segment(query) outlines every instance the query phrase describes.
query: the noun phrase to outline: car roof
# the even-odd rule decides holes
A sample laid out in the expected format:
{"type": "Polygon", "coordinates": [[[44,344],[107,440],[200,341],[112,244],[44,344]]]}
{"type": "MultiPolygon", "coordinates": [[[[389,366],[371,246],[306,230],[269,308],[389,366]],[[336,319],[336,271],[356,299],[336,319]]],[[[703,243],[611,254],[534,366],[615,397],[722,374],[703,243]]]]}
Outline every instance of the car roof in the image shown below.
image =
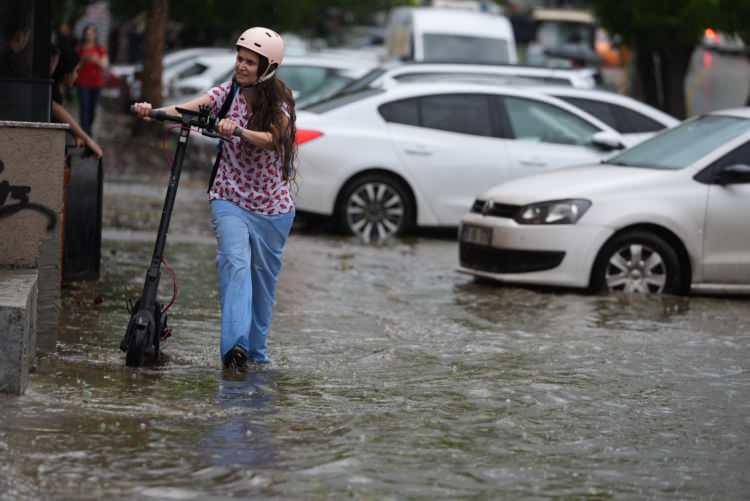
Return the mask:
{"type": "Polygon", "coordinates": [[[549,68],[545,66],[537,66],[518,64],[464,64],[459,62],[443,63],[431,63],[391,61],[380,66],[386,75],[412,72],[416,73],[447,72],[488,73],[506,74],[510,73],[566,78],[574,77],[581,78],[592,78],[593,73],[590,68],[549,68]]]}
{"type": "Polygon", "coordinates": [[[480,82],[450,81],[440,81],[438,82],[410,82],[395,86],[386,89],[386,93],[398,95],[400,93],[408,94],[419,93],[426,91],[464,92],[474,92],[500,94],[527,95],[542,96],[546,99],[558,100],[545,94],[527,90],[526,86],[508,86],[492,84],[487,84],[480,82]]]}
{"type": "Polygon", "coordinates": [[[533,17],[535,21],[571,22],[589,24],[595,24],[595,19],[591,12],[586,10],[566,9],[536,7],[533,11],[533,17]]]}

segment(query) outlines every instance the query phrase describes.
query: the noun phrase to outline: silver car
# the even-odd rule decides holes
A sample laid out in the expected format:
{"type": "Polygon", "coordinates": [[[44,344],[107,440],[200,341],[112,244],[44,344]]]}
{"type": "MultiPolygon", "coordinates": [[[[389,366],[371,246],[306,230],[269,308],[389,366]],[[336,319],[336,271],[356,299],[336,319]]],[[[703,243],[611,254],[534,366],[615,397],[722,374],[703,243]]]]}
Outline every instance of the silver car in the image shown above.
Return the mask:
{"type": "Polygon", "coordinates": [[[713,112],[687,121],[598,164],[562,169],[502,184],[481,195],[460,226],[460,271],[477,276],[508,282],[588,288],[599,290],[651,293],[724,292],[750,292],[750,108],[713,112]]]}

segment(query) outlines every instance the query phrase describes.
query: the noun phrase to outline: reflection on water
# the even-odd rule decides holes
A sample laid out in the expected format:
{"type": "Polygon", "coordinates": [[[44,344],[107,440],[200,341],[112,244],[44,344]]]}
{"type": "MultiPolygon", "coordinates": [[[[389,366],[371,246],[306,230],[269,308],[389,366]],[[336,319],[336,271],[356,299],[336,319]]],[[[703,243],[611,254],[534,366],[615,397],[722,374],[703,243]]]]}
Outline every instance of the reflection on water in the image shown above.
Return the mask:
{"type": "MultiPolygon", "coordinates": [[[[607,497],[679,499],[742,498],[750,489],[746,474],[750,453],[744,445],[750,437],[750,341],[747,299],[596,296],[479,284],[454,272],[457,255],[453,241],[417,238],[372,249],[347,238],[296,234],[290,238],[270,340],[274,366],[253,369],[235,379],[223,374],[218,356],[218,320],[212,240],[169,243],[167,258],[179,277],[181,295],[169,318],[175,334],[163,347],[170,358],[162,368],[128,370],[118,344],[128,318],[123,299],[138,295],[152,247],[149,241],[108,241],[105,245],[102,280],[95,284],[79,284],[64,291],[64,319],[57,353],[42,358],[26,397],[0,397],[0,500],[42,497],[190,499],[230,496],[293,498],[353,497],[482,497],[486,498],[607,497]]],[[[168,299],[172,286],[165,280],[163,295],[168,299]]]]}
{"type": "Polygon", "coordinates": [[[226,421],[211,427],[199,443],[199,450],[216,465],[243,465],[249,467],[272,467],[277,460],[277,454],[274,447],[268,423],[273,401],[272,391],[273,371],[257,370],[251,368],[249,372],[242,372],[238,374],[228,374],[221,380],[216,398],[216,402],[219,407],[226,410],[231,417],[226,421]]]}

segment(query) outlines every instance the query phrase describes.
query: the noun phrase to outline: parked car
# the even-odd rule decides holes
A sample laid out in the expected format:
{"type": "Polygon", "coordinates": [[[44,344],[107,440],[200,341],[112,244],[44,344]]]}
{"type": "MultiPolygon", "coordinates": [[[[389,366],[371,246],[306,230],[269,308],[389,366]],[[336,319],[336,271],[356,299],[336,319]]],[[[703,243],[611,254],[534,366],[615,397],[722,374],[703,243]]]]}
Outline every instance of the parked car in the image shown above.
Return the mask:
{"type": "Polygon", "coordinates": [[[208,90],[214,86],[214,82],[222,81],[222,76],[233,69],[236,59],[236,51],[226,51],[220,54],[202,55],[194,59],[171,79],[168,84],[169,103],[182,102],[208,90]]]}
{"type": "Polygon", "coordinates": [[[601,63],[601,59],[595,50],[595,44],[596,22],[591,12],[587,10],[536,7],[533,11],[533,17],[535,24],[535,40],[527,46],[526,63],[547,66],[561,66],[577,64],[585,64],[597,66],[601,63]]]}
{"type": "Polygon", "coordinates": [[[553,96],[579,108],[598,118],[623,135],[637,141],[643,140],[657,132],[678,125],[681,121],[649,105],[635,99],[609,91],[594,89],[578,89],[569,87],[547,86],[534,86],[527,89],[553,96]]]}
{"type": "Polygon", "coordinates": [[[595,88],[596,84],[593,71],[586,69],[559,69],[517,65],[438,64],[422,63],[388,63],[375,68],[359,79],[352,82],[341,90],[342,93],[353,92],[368,88],[389,88],[402,83],[420,82],[438,80],[467,78],[501,79],[510,77],[543,84],[591,89],[595,88]]]}
{"type": "Polygon", "coordinates": [[[704,35],[702,39],[702,46],[706,49],[721,53],[741,55],[748,53],[748,49],[745,43],[739,35],[718,31],[709,27],[704,30],[704,35]]]}
{"type": "Polygon", "coordinates": [[[440,75],[433,73],[414,73],[406,79],[395,79],[399,82],[458,81],[505,85],[524,85],[526,90],[538,92],[559,98],[575,106],[600,119],[625,136],[631,136],[636,140],[642,140],[658,131],[679,124],[679,120],[651,106],[629,97],[605,90],[576,88],[568,86],[539,85],[531,78],[468,73],[458,74],[447,73],[440,75]]]}
{"type": "Polygon", "coordinates": [[[385,89],[367,89],[316,104],[297,113],[297,138],[299,149],[300,188],[297,201],[298,210],[335,218],[341,227],[368,241],[385,239],[414,226],[457,226],[477,194],[500,182],[550,169],[599,160],[629,141],[603,122],[579,109],[556,98],[518,88],[459,83],[417,83],[385,89]]]}
{"type": "MultiPolygon", "coordinates": [[[[162,61],[163,68],[162,73],[162,87],[165,97],[167,96],[170,82],[175,76],[191,64],[191,61],[200,56],[210,54],[233,53],[229,49],[209,47],[194,47],[175,51],[165,54],[162,61]]],[[[113,77],[107,91],[103,91],[103,95],[113,98],[121,97],[121,90],[120,81],[125,81],[129,100],[137,100],[141,98],[142,76],[143,64],[119,64],[110,66],[109,72],[113,77]]]]}
{"type": "Polygon", "coordinates": [[[504,16],[447,8],[421,7],[398,7],[391,10],[386,29],[386,44],[388,56],[395,59],[429,62],[510,63],[518,63],[514,34],[510,22],[504,16]]]}
{"type": "MultiPolygon", "coordinates": [[[[341,56],[335,53],[314,53],[303,57],[287,56],[277,72],[278,77],[295,93],[296,105],[299,109],[309,103],[326,99],[339,91],[345,86],[370,71],[378,63],[370,58],[358,58],[341,56]]],[[[234,70],[234,57],[222,62],[221,70],[209,70],[199,76],[175,82],[175,101],[181,101],[203,92],[214,86],[230,80],[234,70]]]]}
{"type": "Polygon", "coordinates": [[[750,108],[709,113],[689,120],[600,163],[563,169],[498,185],[479,197],[460,225],[460,272],[505,282],[585,288],[613,291],[680,294],[695,291],[750,292],[750,244],[747,216],[750,212],[750,108]]]}

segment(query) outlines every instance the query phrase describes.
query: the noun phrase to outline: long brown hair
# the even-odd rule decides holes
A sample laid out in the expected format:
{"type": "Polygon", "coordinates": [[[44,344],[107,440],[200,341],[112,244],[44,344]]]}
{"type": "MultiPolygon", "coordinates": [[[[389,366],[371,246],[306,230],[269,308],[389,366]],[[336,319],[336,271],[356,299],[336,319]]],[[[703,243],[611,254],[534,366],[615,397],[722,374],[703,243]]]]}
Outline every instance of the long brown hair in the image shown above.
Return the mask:
{"type": "MultiPolygon", "coordinates": [[[[295,137],[296,133],[296,123],[295,103],[291,90],[275,75],[254,87],[253,105],[253,113],[249,125],[250,129],[271,132],[276,151],[283,159],[282,175],[284,180],[294,182],[296,178],[296,170],[294,166],[296,155],[295,137]],[[284,116],[288,114],[288,125],[284,127],[284,116]]],[[[261,55],[258,66],[258,75],[263,75],[269,64],[267,58],[261,55]]]]}

